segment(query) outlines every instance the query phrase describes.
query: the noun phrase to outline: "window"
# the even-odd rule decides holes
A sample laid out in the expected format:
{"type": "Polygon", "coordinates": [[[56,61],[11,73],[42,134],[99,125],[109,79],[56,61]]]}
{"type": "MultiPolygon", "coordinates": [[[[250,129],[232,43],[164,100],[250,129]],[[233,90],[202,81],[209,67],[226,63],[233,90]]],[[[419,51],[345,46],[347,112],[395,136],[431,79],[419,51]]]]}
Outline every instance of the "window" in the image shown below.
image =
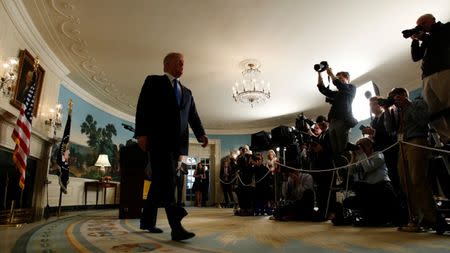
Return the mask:
{"type": "Polygon", "coordinates": [[[370,118],[370,113],[369,98],[373,96],[375,96],[379,93],[377,87],[376,89],[376,84],[375,84],[371,81],[369,81],[356,89],[356,94],[352,105],[352,109],[354,117],[359,121],[357,122],[370,118]]]}

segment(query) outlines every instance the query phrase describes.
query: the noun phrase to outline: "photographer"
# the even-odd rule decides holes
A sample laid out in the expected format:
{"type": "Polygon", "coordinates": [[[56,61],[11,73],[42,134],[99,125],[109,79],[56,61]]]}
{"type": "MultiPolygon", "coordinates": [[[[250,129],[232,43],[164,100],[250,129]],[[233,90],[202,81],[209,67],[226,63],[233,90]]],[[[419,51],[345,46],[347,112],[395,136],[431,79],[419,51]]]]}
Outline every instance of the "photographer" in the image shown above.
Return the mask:
{"type": "MultiPolygon", "coordinates": [[[[421,226],[433,228],[437,225],[441,225],[442,221],[438,219],[430,183],[428,179],[428,159],[431,154],[429,150],[406,144],[401,143],[400,147],[398,168],[401,185],[407,198],[410,212],[409,222],[406,226],[398,228],[400,231],[413,232],[421,232],[421,226]]],[[[427,138],[429,129],[428,127],[429,117],[428,105],[421,99],[409,100],[407,90],[403,88],[395,88],[390,93],[394,100],[395,105],[400,111],[400,124],[397,134],[397,139],[421,146],[428,146],[427,138]]]]}
{"type": "MultiPolygon", "coordinates": [[[[321,115],[316,118],[316,125],[319,127],[321,132],[318,137],[313,140],[310,144],[311,153],[310,154],[313,169],[329,169],[333,168],[331,144],[330,142],[329,135],[328,122],[325,116],[321,115]]],[[[336,194],[330,194],[330,183],[332,180],[332,172],[328,171],[329,172],[320,172],[312,173],[316,187],[316,196],[317,206],[319,209],[317,215],[317,220],[320,221],[326,220],[334,211],[334,204],[336,201],[336,194]],[[328,209],[328,214],[327,209],[328,203],[333,204],[328,209]],[[327,200],[330,195],[330,201],[327,200]]]]}
{"type": "MultiPolygon", "coordinates": [[[[388,99],[385,100],[378,96],[369,98],[371,114],[374,114],[374,117],[370,123],[370,126],[361,129],[362,133],[368,135],[370,139],[374,142],[374,150],[379,151],[383,150],[387,148],[396,142],[396,136],[388,132],[384,123],[386,116],[389,116],[389,113],[385,113],[385,110],[380,104],[384,105],[388,111],[390,109],[386,106],[390,105],[383,103],[391,101],[388,99]]],[[[395,146],[390,149],[385,151],[383,153],[388,170],[389,177],[394,188],[396,193],[400,193],[399,179],[397,170],[398,154],[398,146],[395,146]]]]}
{"type": "Polygon", "coordinates": [[[286,197],[284,201],[282,201],[280,205],[274,210],[273,215],[276,220],[288,221],[289,220],[311,220],[315,217],[314,206],[314,192],[313,186],[314,184],[312,176],[309,174],[297,171],[290,170],[288,173],[288,177],[286,187],[286,197]]]}
{"type": "Polygon", "coordinates": [[[409,31],[418,31],[411,36],[412,41],[411,48],[411,53],[414,63],[422,59],[423,96],[429,107],[431,114],[431,124],[439,133],[444,143],[449,141],[450,137],[450,45],[450,21],[444,24],[436,21],[434,16],[430,14],[425,14],[418,18],[416,28],[409,31]]]}
{"type": "Polygon", "coordinates": [[[356,91],[355,85],[350,84],[350,76],[348,72],[338,72],[335,76],[333,73],[331,68],[327,67],[326,71],[328,75],[337,89],[337,91],[332,90],[325,86],[321,75],[321,71],[318,71],[318,88],[321,93],[327,97],[326,101],[332,104],[328,115],[329,127],[329,132],[332,149],[335,157],[343,154],[347,145],[349,136],[349,130],[357,124],[357,120],[353,117],[352,108],[352,104],[356,91]]]}
{"type": "Polygon", "coordinates": [[[400,218],[399,205],[389,178],[388,173],[383,154],[379,152],[375,152],[373,142],[368,138],[363,138],[358,140],[352,154],[352,163],[361,162],[352,167],[352,173],[354,180],[352,188],[356,195],[344,200],[344,207],[350,209],[359,211],[359,217],[353,217],[358,219],[352,220],[358,225],[383,225],[389,222],[397,223],[400,218]]]}

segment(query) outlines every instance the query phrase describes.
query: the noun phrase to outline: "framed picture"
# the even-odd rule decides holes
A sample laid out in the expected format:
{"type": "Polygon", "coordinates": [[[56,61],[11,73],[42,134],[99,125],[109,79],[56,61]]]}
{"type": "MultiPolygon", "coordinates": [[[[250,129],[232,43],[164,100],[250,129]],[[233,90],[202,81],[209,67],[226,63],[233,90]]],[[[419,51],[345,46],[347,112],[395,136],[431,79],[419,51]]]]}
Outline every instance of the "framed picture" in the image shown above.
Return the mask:
{"type": "MultiPolygon", "coordinates": [[[[33,73],[35,61],[34,57],[26,50],[20,50],[18,76],[16,84],[14,90],[13,96],[11,100],[11,104],[17,108],[20,109],[28,91],[32,84],[33,77],[33,73]]],[[[36,71],[37,76],[35,80],[37,81],[35,99],[33,111],[33,116],[36,117],[38,109],[41,90],[42,90],[43,81],[45,73],[45,70],[39,65],[36,71]]]]}

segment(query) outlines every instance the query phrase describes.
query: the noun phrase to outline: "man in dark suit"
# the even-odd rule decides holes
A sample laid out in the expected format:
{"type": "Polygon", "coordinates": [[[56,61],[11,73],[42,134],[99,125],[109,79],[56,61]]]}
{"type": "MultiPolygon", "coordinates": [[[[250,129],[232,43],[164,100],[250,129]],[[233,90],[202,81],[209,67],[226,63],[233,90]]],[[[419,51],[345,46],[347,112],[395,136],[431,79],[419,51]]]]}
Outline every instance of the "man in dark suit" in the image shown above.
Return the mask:
{"type": "MultiPolygon", "coordinates": [[[[390,114],[384,113],[383,107],[379,105],[378,101],[382,97],[376,96],[370,98],[370,105],[371,113],[375,114],[369,126],[362,129],[362,133],[368,135],[370,139],[374,142],[374,151],[382,151],[395,143],[397,140],[396,136],[387,131],[385,124],[384,125],[386,115],[390,114]]],[[[392,184],[397,194],[401,191],[399,178],[397,170],[398,154],[398,146],[395,146],[390,149],[383,152],[384,157],[388,170],[388,174],[392,184]]],[[[389,110],[388,108],[385,109],[389,110]]]]}
{"type": "Polygon", "coordinates": [[[329,128],[329,136],[333,154],[336,157],[344,155],[349,138],[349,131],[357,124],[357,120],[353,116],[352,105],[356,92],[356,87],[350,83],[350,74],[347,72],[338,72],[335,76],[333,73],[331,68],[327,68],[326,71],[333,84],[336,86],[337,90],[332,90],[328,87],[325,86],[320,72],[318,72],[318,82],[317,87],[322,94],[326,96],[326,102],[330,102],[331,106],[328,116],[329,128]]]}
{"type": "Polygon", "coordinates": [[[188,154],[189,124],[195,135],[204,148],[208,145],[208,140],[197,111],[192,93],[189,89],[181,85],[179,79],[183,73],[184,59],[182,53],[169,53],[164,59],[164,69],[165,75],[152,75],[147,77],[141,91],[138,102],[136,114],[136,125],[135,134],[141,149],[149,152],[152,171],[152,182],[144,208],[140,227],[152,233],[162,233],[161,229],[155,227],[158,207],[165,207],[169,224],[172,230],[171,234],[172,240],[178,241],[195,237],[194,233],[186,231],[181,225],[181,221],[187,214],[185,209],[176,205],[175,198],[175,180],[177,166],[181,165],[181,157],[188,154]]]}

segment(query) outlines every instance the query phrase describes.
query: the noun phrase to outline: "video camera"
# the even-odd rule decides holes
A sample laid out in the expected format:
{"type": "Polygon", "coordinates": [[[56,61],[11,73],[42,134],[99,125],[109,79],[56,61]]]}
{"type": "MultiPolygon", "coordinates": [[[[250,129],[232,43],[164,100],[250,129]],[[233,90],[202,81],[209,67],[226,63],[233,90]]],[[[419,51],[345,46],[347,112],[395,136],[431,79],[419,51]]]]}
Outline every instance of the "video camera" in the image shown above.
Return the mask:
{"type": "Polygon", "coordinates": [[[359,127],[359,131],[360,129],[361,131],[365,129],[366,128],[368,127],[364,125],[362,125],[359,127]]]}
{"type": "Polygon", "coordinates": [[[322,61],[318,64],[315,64],[314,66],[314,70],[318,72],[322,72],[326,70],[329,66],[327,62],[328,61],[322,61]]]}
{"type": "Polygon", "coordinates": [[[306,117],[305,117],[303,113],[301,113],[297,118],[295,124],[296,129],[300,130],[305,132],[315,124],[316,123],[312,120],[306,117]]]}
{"type": "Polygon", "coordinates": [[[294,130],[294,135],[295,133],[297,141],[299,144],[310,143],[311,141],[311,137],[308,133],[308,132],[315,123],[314,121],[306,117],[305,117],[303,113],[301,113],[296,119],[295,126],[296,130],[294,130]]]}
{"type": "Polygon", "coordinates": [[[393,105],[394,105],[395,101],[392,97],[389,97],[385,99],[381,98],[380,97],[377,101],[379,106],[383,106],[384,108],[384,106],[389,107],[393,105]]]}
{"type": "Polygon", "coordinates": [[[419,33],[419,32],[423,31],[423,28],[420,26],[416,26],[415,28],[404,30],[402,32],[403,36],[405,39],[410,37],[414,35],[419,33]]]}

